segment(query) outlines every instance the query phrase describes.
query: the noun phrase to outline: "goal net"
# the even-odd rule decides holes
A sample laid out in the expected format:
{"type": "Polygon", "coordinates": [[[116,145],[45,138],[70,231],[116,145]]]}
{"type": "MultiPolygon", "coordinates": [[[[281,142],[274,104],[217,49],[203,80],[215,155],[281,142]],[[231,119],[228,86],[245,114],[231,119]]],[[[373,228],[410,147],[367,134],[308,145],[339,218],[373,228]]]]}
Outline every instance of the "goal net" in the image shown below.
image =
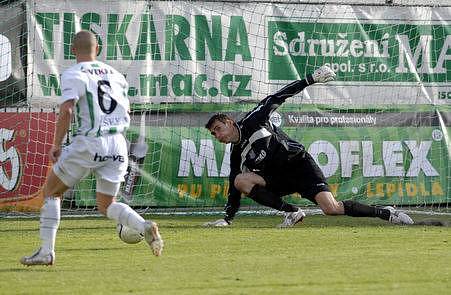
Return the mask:
{"type": "MultiPolygon", "coordinates": [[[[97,37],[100,51],[98,58],[125,74],[130,86],[128,95],[132,104],[132,124],[126,135],[130,143],[130,166],[118,198],[143,212],[219,212],[227,201],[230,147],[216,142],[203,126],[214,113],[223,112],[239,120],[262,99],[294,80],[301,79],[322,65],[329,65],[337,74],[336,81],[326,84],[315,84],[285,102],[271,117],[272,123],[303,144],[322,169],[336,198],[340,200],[353,199],[369,204],[390,205],[439,213],[449,212],[451,178],[450,155],[451,97],[451,6],[427,6],[417,1],[395,1],[395,5],[386,5],[383,0],[367,6],[365,1],[208,1],[56,1],[0,1],[0,134],[2,142],[0,153],[0,202],[3,212],[37,211],[42,201],[42,185],[51,166],[47,153],[52,143],[57,115],[61,73],[76,61],[70,49],[71,39],[81,29],[92,31],[97,37]]],[[[95,180],[89,176],[65,194],[63,209],[66,214],[95,213],[95,180]]],[[[305,206],[314,205],[293,194],[288,201],[305,206]]],[[[263,209],[245,197],[242,202],[244,209],[263,209]]],[[[66,144],[72,141],[70,131],[66,144]]]]}

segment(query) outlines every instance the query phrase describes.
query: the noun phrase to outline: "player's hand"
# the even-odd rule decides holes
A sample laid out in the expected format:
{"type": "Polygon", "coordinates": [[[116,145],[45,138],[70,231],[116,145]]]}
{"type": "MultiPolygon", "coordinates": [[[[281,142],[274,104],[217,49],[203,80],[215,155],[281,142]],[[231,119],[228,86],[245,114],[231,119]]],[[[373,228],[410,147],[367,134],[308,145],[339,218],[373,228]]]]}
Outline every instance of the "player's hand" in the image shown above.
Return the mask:
{"type": "Polygon", "coordinates": [[[312,76],[315,83],[326,83],[335,79],[336,75],[333,70],[329,67],[324,65],[325,66],[322,66],[313,72],[312,76]]]}
{"type": "Polygon", "coordinates": [[[217,219],[219,220],[208,222],[203,224],[204,227],[223,227],[231,225],[225,220],[223,219],[217,219]]]}
{"type": "Polygon", "coordinates": [[[49,157],[53,164],[54,163],[58,160],[58,159],[61,154],[61,147],[59,146],[52,146],[49,152],[49,157]]]}

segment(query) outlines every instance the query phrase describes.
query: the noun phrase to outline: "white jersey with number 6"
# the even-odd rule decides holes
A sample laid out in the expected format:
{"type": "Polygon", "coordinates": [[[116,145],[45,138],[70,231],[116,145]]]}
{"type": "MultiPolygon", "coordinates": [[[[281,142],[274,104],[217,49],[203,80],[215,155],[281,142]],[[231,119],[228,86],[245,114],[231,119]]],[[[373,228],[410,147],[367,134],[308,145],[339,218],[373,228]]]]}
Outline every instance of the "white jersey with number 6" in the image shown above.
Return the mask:
{"type": "Polygon", "coordinates": [[[130,106],[127,94],[128,90],[128,84],[123,75],[110,66],[99,61],[94,61],[90,62],[81,62],[64,71],[61,78],[61,83],[62,95],[59,103],[61,104],[67,100],[76,99],[76,111],[77,135],[81,135],[93,137],[97,137],[108,134],[121,133],[129,127],[130,121],[129,111],[130,106]]]}

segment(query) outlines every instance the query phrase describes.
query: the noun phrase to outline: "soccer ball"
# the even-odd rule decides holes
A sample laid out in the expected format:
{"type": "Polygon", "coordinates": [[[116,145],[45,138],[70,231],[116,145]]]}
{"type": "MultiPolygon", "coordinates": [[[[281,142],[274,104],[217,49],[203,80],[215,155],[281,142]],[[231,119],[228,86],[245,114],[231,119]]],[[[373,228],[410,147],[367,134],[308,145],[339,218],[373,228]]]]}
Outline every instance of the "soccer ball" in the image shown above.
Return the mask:
{"type": "Polygon", "coordinates": [[[119,238],[124,242],[130,244],[134,244],[138,243],[144,239],[144,235],[126,226],[121,224],[117,224],[117,227],[116,227],[119,238]]]}

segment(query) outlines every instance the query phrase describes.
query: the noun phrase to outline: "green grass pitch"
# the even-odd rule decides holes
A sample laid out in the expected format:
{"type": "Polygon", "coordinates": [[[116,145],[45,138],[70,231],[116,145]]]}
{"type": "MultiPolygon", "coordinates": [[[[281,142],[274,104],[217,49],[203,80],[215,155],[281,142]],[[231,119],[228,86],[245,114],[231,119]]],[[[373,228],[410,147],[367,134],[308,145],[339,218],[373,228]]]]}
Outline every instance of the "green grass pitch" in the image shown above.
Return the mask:
{"type": "Polygon", "coordinates": [[[308,216],[303,224],[290,229],[278,229],[274,227],[281,221],[281,216],[239,216],[230,228],[203,228],[201,224],[217,217],[191,217],[157,216],[153,219],[159,223],[166,245],[162,257],[154,257],[144,242],[134,245],[128,245],[120,241],[116,234],[114,222],[103,218],[76,219],[63,217],[57,239],[56,265],[49,267],[26,267],[19,264],[20,257],[33,251],[38,245],[38,219],[0,219],[0,294],[241,294],[450,294],[451,286],[451,227],[421,226],[395,226],[378,219],[316,216],[308,216]]]}

